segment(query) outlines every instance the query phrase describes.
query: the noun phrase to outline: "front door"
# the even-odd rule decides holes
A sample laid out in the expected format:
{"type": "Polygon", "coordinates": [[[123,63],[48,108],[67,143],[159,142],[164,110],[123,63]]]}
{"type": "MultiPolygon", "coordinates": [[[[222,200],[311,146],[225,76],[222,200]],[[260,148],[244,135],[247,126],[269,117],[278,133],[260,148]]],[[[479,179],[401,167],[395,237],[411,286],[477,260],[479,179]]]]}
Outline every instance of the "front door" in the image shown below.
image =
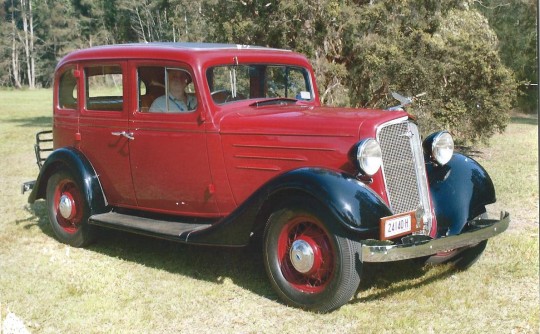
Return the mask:
{"type": "Polygon", "coordinates": [[[189,67],[179,63],[138,62],[132,61],[129,65],[132,82],[131,90],[137,102],[132,108],[130,114],[129,127],[134,139],[129,142],[132,178],[138,204],[141,209],[165,213],[195,216],[217,216],[217,208],[212,192],[212,180],[209,165],[204,124],[199,119],[202,108],[199,104],[193,75],[189,67]]]}

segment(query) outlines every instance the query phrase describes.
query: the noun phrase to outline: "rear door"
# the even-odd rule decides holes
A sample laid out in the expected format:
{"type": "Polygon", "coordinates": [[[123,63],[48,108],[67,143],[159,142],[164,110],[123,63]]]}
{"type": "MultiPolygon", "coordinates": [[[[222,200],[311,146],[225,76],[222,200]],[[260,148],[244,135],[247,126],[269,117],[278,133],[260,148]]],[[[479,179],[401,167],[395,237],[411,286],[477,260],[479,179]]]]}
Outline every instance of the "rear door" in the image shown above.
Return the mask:
{"type": "Polygon", "coordinates": [[[137,205],[131,177],[129,154],[129,146],[130,136],[128,132],[128,104],[129,98],[127,86],[127,61],[113,61],[91,62],[81,63],[83,79],[82,90],[84,97],[79,119],[80,149],[90,161],[96,171],[108,202],[113,206],[136,207],[137,205]]]}

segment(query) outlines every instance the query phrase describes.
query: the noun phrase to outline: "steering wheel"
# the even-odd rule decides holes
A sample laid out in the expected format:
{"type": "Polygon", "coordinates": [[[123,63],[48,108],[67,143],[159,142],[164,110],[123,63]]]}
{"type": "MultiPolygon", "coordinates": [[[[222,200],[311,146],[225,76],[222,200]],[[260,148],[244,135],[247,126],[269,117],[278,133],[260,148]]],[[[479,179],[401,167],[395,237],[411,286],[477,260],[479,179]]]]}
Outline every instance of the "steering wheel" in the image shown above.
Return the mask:
{"type": "Polygon", "coordinates": [[[216,103],[220,104],[228,102],[232,100],[232,92],[228,90],[224,89],[225,90],[218,90],[211,93],[212,98],[216,103]]]}

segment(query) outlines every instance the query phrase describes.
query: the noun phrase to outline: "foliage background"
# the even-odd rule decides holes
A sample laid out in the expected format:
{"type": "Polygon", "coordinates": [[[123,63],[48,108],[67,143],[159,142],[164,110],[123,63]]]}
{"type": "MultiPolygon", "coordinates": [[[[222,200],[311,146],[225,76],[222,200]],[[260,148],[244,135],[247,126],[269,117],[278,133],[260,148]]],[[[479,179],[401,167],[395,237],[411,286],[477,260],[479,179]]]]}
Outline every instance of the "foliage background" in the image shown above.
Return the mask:
{"type": "Polygon", "coordinates": [[[312,61],[323,103],[340,106],[387,108],[395,103],[388,93],[396,91],[409,96],[424,92],[428,95],[408,110],[419,119],[424,132],[442,128],[449,129],[461,144],[485,141],[495,133],[503,131],[508,123],[510,110],[514,107],[518,93],[528,93],[531,97],[520,105],[526,110],[536,110],[536,89],[529,89],[537,79],[536,34],[537,0],[353,0],[233,0],[229,1],[207,0],[144,0],[136,2],[125,0],[4,0],[0,12],[3,18],[0,39],[0,85],[14,87],[51,86],[54,66],[60,58],[75,49],[115,43],[165,41],[196,41],[250,44],[290,49],[306,54],[312,61]]]}

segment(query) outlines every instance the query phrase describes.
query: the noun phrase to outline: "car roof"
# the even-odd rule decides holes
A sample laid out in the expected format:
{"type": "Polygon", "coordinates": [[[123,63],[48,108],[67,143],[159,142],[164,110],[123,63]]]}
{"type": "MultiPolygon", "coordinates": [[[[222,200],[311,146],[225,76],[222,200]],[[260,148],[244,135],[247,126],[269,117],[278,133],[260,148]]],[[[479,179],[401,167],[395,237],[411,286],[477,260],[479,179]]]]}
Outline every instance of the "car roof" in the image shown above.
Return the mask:
{"type": "Polygon", "coordinates": [[[138,46],[161,47],[169,47],[181,49],[196,50],[245,50],[249,49],[254,50],[264,50],[285,51],[289,51],[289,50],[273,48],[261,46],[247,45],[237,44],[215,43],[205,43],[183,42],[154,42],[150,43],[136,43],[116,45],[120,47],[125,46],[138,46]]]}
{"type": "Polygon", "coordinates": [[[78,50],[71,53],[64,57],[58,64],[57,69],[67,63],[78,61],[112,59],[155,59],[170,60],[181,59],[187,62],[203,62],[225,58],[242,57],[253,60],[259,57],[278,57],[274,59],[306,59],[303,55],[293,52],[289,50],[258,46],[234,44],[212,43],[170,42],[154,42],[150,43],[135,43],[99,46],[78,50]]]}

